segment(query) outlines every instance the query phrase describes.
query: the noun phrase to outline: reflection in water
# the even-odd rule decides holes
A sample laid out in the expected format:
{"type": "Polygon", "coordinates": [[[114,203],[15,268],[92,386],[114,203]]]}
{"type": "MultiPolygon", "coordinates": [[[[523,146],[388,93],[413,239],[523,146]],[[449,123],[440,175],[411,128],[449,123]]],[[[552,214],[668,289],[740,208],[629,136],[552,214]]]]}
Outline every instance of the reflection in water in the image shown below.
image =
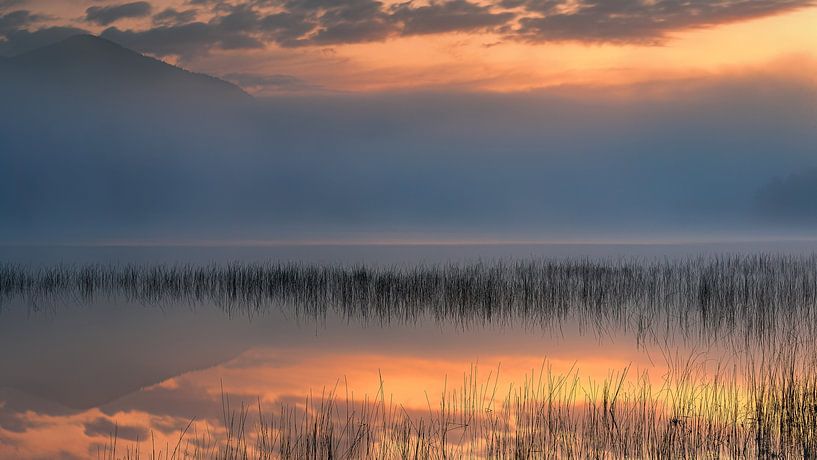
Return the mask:
{"type": "MultiPolygon", "coordinates": [[[[676,331],[679,318],[660,318],[663,324],[638,337],[631,320],[588,321],[586,308],[553,322],[529,324],[521,316],[502,321],[452,321],[451,317],[422,316],[408,321],[368,321],[341,309],[327,309],[320,315],[303,315],[292,302],[267,302],[264,309],[229,309],[205,296],[193,302],[183,296],[163,301],[100,291],[91,296],[51,296],[34,311],[28,297],[6,300],[0,319],[0,458],[59,458],[116,457],[161,455],[230,457],[245,450],[302,456],[441,458],[444,451],[453,456],[541,457],[545,453],[567,457],[725,456],[738,457],[809,456],[816,444],[817,396],[814,343],[809,326],[793,330],[774,328],[761,343],[725,327],[720,336],[676,331]]],[[[784,271],[777,280],[805,279],[784,271]]]]}
{"type": "Polygon", "coordinates": [[[295,315],[319,318],[332,313],[354,321],[374,321],[382,325],[401,322],[416,323],[431,320],[446,324],[518,324],[541,328],[553,327],[573,319],[602,328],[623,325],[639,337],[655,334],[657,327],[706,338],[738,334],[747,341],[773,339],[778,330],[805,326],[813,337],[812,325],[817,323],[817,257],[745,255],[672,259],[658,261],[569,259],[520,260],[512,262],[386,267],[327,265],[230,263],[203,265],[99,265],[42,267],[34,269],[16,265],[0,266],[0,300],[25,298],[33,305],[74,297],[89,301],[101,296],[158,304],[165,302],[218,303],[230,313],[254,314],[279,303],[290,305],[295,315]]]}

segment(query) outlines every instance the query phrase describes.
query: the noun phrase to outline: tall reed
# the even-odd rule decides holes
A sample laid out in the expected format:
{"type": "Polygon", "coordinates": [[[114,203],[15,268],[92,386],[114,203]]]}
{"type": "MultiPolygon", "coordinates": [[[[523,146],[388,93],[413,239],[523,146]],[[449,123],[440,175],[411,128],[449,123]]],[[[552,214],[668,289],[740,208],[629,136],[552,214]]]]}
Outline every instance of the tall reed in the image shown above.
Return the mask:
{"type": "Polygon", "coordinates": [[[817,447],[817,366],[787,349],[748,367],[741,375],[721,369],[705,374],[694,360],[680,360],[656,387],[646,375],[631,376],[629,367],[612,373],[602,381],[584,380],[576,369],[558,375],[547,364],[501,394],[496,372],[481,380],[475,367],[463,376],[461,384],[442,393],[424,409],[405,407],[387,397],[383,385],[374,397],[355,401],[341,385],[306,398],[301,404],[283,405],[267,412],[259,401],[255,410],[244,404],[233,408],[227,395],[222,396],[224,412],[219,428],[200,434],[186,429],[177,442],[157,451],[140,444],[120,446],[120,456],[113,455],[114,440],[99,455],[104,458],[221,459],[440,459],[483,458],[499,459],[584,458],[611,459],[814,458],[817,447]]]}
{"type": "Polygon", "coordinates": [[[572,317],[592,325],[618,325],[642,335],[655,328],[678,330],[685,334],[716,336],[736,334],[748,341],[771,341],[779,331],[796,327],[813,336],[817,325],[817,256],[729,255],[721,256],[646,261],[633,259],[563,259],[461,264],[378,267],[371,266],[313,265],[296,263],[181,265],[64,265],[36,268],[18,265],[0,265],[0,300],[24,299],[35,307],[69,299],[84,302],[100,297],[114,297],[146,303],[216,303],[232,314],[261,312],[273,306],[292,308],[298,315],[321,318],[330,313],[349,319],[382,324],[431,320],[459,324],[508,324],[520,321],[532,326],[551,326],[572,317]]]}

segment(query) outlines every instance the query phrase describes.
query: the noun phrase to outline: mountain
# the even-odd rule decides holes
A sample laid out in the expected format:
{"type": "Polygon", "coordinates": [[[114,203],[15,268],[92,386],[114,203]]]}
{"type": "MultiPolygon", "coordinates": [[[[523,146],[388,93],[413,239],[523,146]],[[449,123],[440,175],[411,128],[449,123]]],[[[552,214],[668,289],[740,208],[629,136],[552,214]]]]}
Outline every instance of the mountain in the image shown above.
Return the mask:
{"type": "Polygon", "coordinates": [[[191,72],[146,56],[102,38],[90,35],[77,35],[56,43],[0,61],[0,79],[6,91],[10,91],[12,95],[23,93],[33,96],[45,96],[49,99],[87,101],[128,101],[144,104],[156,103],[162,105],[177,103],[242,103],[253,99],[236,85],[210,76],[191,72]]]}
{"type": "Polygon", "coordinates": [[[48,227],[51,219],[79,222],[79,234],[105,225],[98,216],[116,222],[149,222],[165,219],[184,211],[185,207],[175,207],[171,213],[156,212],[158,203],[171,202],[188,193],[202,194],[201,190],[185,189],[183,177],[196,181],[207,174],[202,166],[208,157],[235,151],[242,140],[254,137],[245,133],[246,120],[257,108],[255,100],[235,85],[209,76],[190,72],[143,55],[98,37],[81,35],[6,59],[0,65],[0,220],[0,241],[9,234],[22,235],[48,227]]]}

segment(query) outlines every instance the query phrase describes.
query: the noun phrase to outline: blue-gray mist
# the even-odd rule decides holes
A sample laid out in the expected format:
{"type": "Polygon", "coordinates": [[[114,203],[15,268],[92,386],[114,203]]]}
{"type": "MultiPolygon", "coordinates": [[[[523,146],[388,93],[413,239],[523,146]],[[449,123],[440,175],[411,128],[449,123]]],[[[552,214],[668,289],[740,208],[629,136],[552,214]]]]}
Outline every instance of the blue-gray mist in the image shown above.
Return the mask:
{"type": "Polygon", "coordinates": [[[763,76],[724,76],[680,83],[606,88],[576,87],[502,94],[426,90],[361,94],[323,92],[255,99],[226,81],[179,70],[94,36],[81,36],[0,61],[0,242],[89,242],[105,240],[302,239],[381,234],[552,239],[629,236],[642,237],[729,234],[804,234],[817,216],[813,201],[817,173],[787,176],[817,167],[817,92],[811,83],[763,76]]]}

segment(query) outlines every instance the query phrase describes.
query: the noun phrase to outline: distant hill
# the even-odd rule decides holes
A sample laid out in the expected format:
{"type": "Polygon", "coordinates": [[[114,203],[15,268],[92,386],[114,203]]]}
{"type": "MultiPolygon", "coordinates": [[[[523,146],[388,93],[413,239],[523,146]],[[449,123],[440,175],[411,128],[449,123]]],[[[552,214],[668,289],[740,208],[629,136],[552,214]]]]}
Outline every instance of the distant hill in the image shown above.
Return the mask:
{"type": "Polygon", "coordinates": [[[49,98],[85,100],[129,100],[145,104],[155,103],[164,104],[177,102],[200,103],[237,103],[252,100],[251,96],[235,85],[211,76],[191,72],[146,56],[102,38],[90,35],[78,35],[56,43],[0,61],[0,81],[11,94],[45,95],[49,98]]]}
{"type": "MultiPolygon", "coordinates": [[[[214,182],[203,166],[207,158],[234,151],[242,140],[255,138],[245,133],[246,120],[256,109],[255,99],[233,84],[205,75],[194,73],[143,55],[98,37],[81,35],[3,60],[0,64],[0,232],[0,242],[10,234],[23,235],[49,228],[53,220],[78,222],[80,234],[96,227],[92,222],[127,222],[128,228],[138,222],[152,222],[185,212],[187,206],[172,206],[172,212],[157,211],[161,203],[189,202],[188,197],[205,193],[214,182]],[[186,180],[208,185],[199,187],[181,186],[186,180]]],[[[212,169],[219,172],[228,169],[222,164],[212,169]]]]}

